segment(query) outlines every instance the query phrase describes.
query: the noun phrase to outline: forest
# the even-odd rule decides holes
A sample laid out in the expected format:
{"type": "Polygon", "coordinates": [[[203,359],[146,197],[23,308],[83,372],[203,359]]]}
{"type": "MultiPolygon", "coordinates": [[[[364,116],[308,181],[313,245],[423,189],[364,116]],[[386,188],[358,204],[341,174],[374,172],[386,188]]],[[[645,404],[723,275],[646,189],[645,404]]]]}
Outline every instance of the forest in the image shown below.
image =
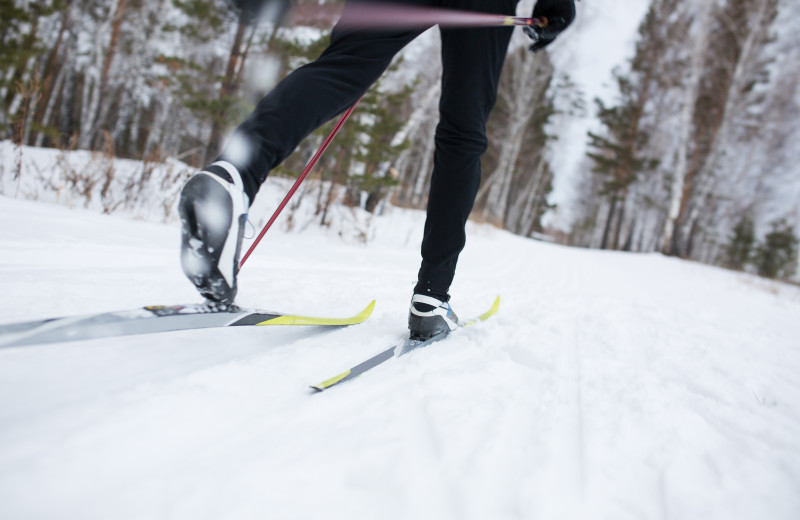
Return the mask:
{"type": "MultiPolygon", "coordinates": [[[[800,90],[800,37],[791,27],[800,10],[793,0],[652,0],[639,26],[634,47],[609,78],[617,92],[615,99],[584,99],[555,50],[530,55],[520,31],[512,41],[495,107],[487,129],[491,146],[483,161],[483,179],[472,217],[516,233],[576,246],[637,252],[658,252],[791,281],[797,273],[800,215],[800,90]],[[588,117],[597,122],[586,136],[574,200],[553,202],[554,155],[574,152],[558,139],[559,124],[574,117],[588,117]],[[569,222],[551,226],[547,216],[558,209],[570,212],[569,222]]],[[[300,0],[293,5],[311,7],[283,21],[252,23],[236,6],[217,0],[0,0],[0,138],[18,145],[90,151],[152,164],[175,159],[197,168],[216,158],[228,135],[278,79],[323,51],[335,18],[312,14],[333,12],[339,1],[300,0]]],[[[330,225],[330,205],[338,201],[380,214],[385,204],[424,209],[431,168],[439,91],[438,36],[430,30],[399,55],[388,72],[374,85],[312,175],[322,182],[317,204],[319,225],[330,225]]],[[[273,175],[296,176],[330,130],[333,121],[308,137],[273,175]]]]}

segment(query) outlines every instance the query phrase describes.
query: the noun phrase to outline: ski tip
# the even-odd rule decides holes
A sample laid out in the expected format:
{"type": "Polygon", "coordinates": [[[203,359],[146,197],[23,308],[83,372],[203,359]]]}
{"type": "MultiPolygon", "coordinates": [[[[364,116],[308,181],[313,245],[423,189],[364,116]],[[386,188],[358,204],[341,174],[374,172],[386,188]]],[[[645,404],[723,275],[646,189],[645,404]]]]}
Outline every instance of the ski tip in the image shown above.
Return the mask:
{"type": "Polygon", "coordinates": [[[364,323],[362,322],[366,321],[370,317],[374,309],[377,300],[372,300],[362,311],[350,318],[342,320],[344,325],[364,323]]]}
{"type": "Polygon", "coordinates": [[[358,316],[363,321],[370,317],[374,309],[376,302],[376,300],[372,300],[367,306],[358,316]]]}
{"type": "Polygon", "coordinates": [[[500,303],[500,295],[498,295],[494,301],[490,309],[485,314],[481,315],[481,320],[484,320],[489,317],[496,313],[499,309],[500,303]]]}
{"type": "Polygon", "coordinates": [[[485,312],[476,318],[472,319],[468,321],[461,326],[467,327],[483,321],[484,321],[498,312],[500,304],[500,296],[498,295],[495,299],[491,307],[485,312]]]}
{"type": "Polygon", "coordinates": [[[362,323],[370,317],[373,311],[376,301],[374,300],[361,311],[349,318],[331,318],[315,317],[295,315],[281,315],[257,324],[258,325],[307,325],[312,326],[316,325],[321,326],[344,326],[358,324],[362,323]]]}

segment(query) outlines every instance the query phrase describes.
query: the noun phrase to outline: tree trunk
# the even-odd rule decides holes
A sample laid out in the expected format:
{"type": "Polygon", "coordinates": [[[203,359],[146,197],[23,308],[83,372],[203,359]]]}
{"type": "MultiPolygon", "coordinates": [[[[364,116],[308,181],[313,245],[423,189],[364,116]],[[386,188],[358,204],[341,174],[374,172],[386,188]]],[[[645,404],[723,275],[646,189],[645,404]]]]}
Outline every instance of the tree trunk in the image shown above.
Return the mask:
{"type": "Polygon", "coordinates": [[[112,0],[108,19],[100,25],[95,35],[95,44],[94,51],[95,63],[91,74],[87,74],[84,86],[84,101],[81,120],[79,146],[84,149],[89,149],[96,134],[99,121],[98,115],[102,98],[107,86],[110,68],[115,52],[127,0],[112,0]],[[111,33],[108,47],[104,52],[102,48],[105,39],[104,35],[108,32],[110,27],[111,33]]]}
{"type": "MultiPolygon", "coordinates": [[[[238,85],[241,76],[236,72],[242,68],[244,55],[242,49],[242,45],[247,27],[242,16],[238,24],[237,29],[228,59],[224,78],[219,93],[218,100],[223,101],[234,93],[238,85]]],[[[224,129],[225,114],[222,108],[213,119],[210,136],[207,144],[204,162],[208,163],[211,159],[219,154],[222,143],[222,133],[224,129]]]]}
{"type": "Polygon", "coordinates": [[[694,110],[700,90],[700,82],[704,72],[705,55],[708,45],[710,21],[714,4],[712,1],[704,1],[702,5],[702,9],[696,18],[695,25],[694,45],[692,46],[690,67],[688,83],[684,92],[682,109],[681,109],[679,141],[676,165],[674,169],[668,215],[662,235],[662,249],[665,254],[675,254],[673,235],[680,215],[685,203],[686,182],[691,131],[693,126],[694,110]]]}
{"type": "Polygon", "coordinates": [[[483,210],[483,217],[505,225],[505,216],[508,212],[511,187],[521,151],[526,128],[536,108],[535,97],[540,89],[535,73],[540,65],[540,61],[524,55],[519,65],[508,69],[511,74],[511,83],[506,96],[512,108],[507,126],[508,130],[506,139],[501,140],[498,165],[480,188],[476,201],[486,194],[487,200],[483,210]]]}
{"type": "MultiPolygon", "coordinates": [[[[62,67],[57,67],[57,61],[58,57],[70,17],[70,13],[72,0],[68,0],[65,6],[57,38],[46,63],[43,69],[42,78],[41,98],[34,115],[34,122],[41,126],[45,125],[49,115],[52,111],[52,103],[53,93],[57,91],[58,87],[59,79],[63,78],[62,67]]],[[[39,131],[35,131],[31,137],[40,147],[42,133],[39,131]]]]}
{"type": "Polygon", "coordinates": [[[615,250],[619,250],[619,243],[621,231],[623,224],[625,216],[626,201],[627,195],[625,191],[623,191],[621,203],[618,216],[617,217],[611,249],[615,250]]]}
{"type": "Polygon", "coordinates": [[[728,147],[730,135],[733,129],[733,120],[737,111],[737,105],[742,101],[741,94],[745,89],[746,83],[752,79],[747,74],[747,66],[751,64],[754,58],[755,40],[765,28],[763,27],[768,5],[768,0],[760,0],[759,8],[755,15],[745,26],[749,31],[744,42],[727,89],[725,102],[719,125],[713,136],[710,150],[697,175],[699,182],[695,191],[692,204],[678,232],[684,237],[685,250],[678,252],[688,256],[691,250],[691,243],[695,235],[699,218],[703,210],[707,205],[706,201],[716,183],[714,172],[724,151],[728,147]]]}
{"type": "Polygon", "coordinates": [[[432,173],[432,163],[435,146],[435,139],[432,138],[427,140],[421,163],[417,173],[416,181],[414,182],[411,200],[412,205],[416,207],[422,207],[427,198],[428,189],[432,173]]]}
{"type": "Polygon", "coordinates": [[[507,229],[513,232],[522,234],[524,230],[530,229],[532,224],[531,220],[535,218],[535,208],[540,185],[542,178],[544,162],[543,157],[540,155],[534,170],[528,173],[526,183],[514,201],[510,206],[505,218],[507,229]]]}
{"type": "MultiPolygon", "coordinates": [[[[51,90],[49,98],[46,103],[41,118],[38,122],[43,125],[49,125],[51,120],[58,96],[58,94],[62,87],[64,79],[68,70],[66,64],[60,67],[51,90]]],[[[45,133],[40,131],[37,135],[34,144],[35,146],[39,147],[43,146],[46,135],[45,133]]]]}
{"type": "Polygon", "coordinates": [[[607,245],[616,208],[617,200],[616,196],[611,196],[610,202],[609,209],[604,228],[600,249],[607,249],[607,245]]]}
{"type": "Polygon", "coordinates": [[[437,102],[441,89],[441,85],[438,81],[428,92],[410,117],[408,123],[400,132],[392,144],[397,145],[410,138],[412,145],[399,156],[395,164],[398,171],[403,172],[402,188],[398,189],[395,198],[395,202],[402,205],[413,205],[418,197],[417,193],[424,191],[430,172],[430,161],[433,151],[435,124],[432,115],[436,110],[437,102]],[[419,143],[417,147],[412,144],[419,143]]]}

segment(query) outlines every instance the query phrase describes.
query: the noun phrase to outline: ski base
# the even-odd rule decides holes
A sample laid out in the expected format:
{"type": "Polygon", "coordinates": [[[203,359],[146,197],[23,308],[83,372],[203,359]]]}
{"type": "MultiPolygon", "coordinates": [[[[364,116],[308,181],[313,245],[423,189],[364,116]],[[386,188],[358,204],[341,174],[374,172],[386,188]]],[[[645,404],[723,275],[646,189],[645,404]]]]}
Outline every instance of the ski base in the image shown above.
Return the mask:
{"type": "MultiPolygon", "coordinates": [[[[449,335],[449,332],[443,332],[423,341],[412,339],[408,339],[403,342],[384,351],[361,363],[337,375],[311,387],[314,391],[321,392],[331,387],[355,378],[390,359],[404,355],[414,350],[420,349],[445,338],[449,335]]],[[[458,328],[467,327],[486,320],[498,311],[501,297],[497,296],[490,309],[477,317],[460,324],[458,328]]]]}
{"type": "Polygon", "coordinates": [[[0,326],[0,348],[129,335],[220,327],[237,326],[301,325],[310,326],[346,326],[364,322],[372,313],[376,301],[372,302],[356,315],[344,318],[315,317],[283,313],[244,309],[234,306],[223,308],[208,303],[191,305],[163,306],[150,306],[132,310],[97,314],[86,316],[59,318],[12,324],[0,326]]]}

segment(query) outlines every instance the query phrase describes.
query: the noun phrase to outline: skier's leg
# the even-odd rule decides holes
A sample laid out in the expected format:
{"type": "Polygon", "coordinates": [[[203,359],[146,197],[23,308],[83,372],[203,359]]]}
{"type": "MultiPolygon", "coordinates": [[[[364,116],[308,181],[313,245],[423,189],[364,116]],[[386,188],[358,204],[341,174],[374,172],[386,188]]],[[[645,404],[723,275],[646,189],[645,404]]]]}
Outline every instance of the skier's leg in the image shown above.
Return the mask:
{"type": "MultiPolygon", "coordinates": [[[[270,170],[279,164],[295,149],[299,142],[317,128],[354,104],[388,67],[394,55],[419,34],[420,30],[362,31],[347,30],[336,27],[332,33],[330,45],[318,59],[292,72],[261,100],[249,118],[238,127],[219,159],[232,164],[240,173],[248,196],[252,202],[259,187],[265,180],[270,170]]],[[[406,0],[405,3],[425,4],[428,0],[406,0]]]]}
{"type": "MultiPolygon", "coordinates": [[[[182,266],[185,274],[205,298],[225,305],[231,304],[235,297],[241,245],[247,211],[269,170],[284,160],[301,140],[322,124],[350,106],[375,82],[397,52],[421,31],[371,32],[336,29],[333,33],[330,45],[317,60],[293,72],[262,99],[253,113],[236,131],[221,157],[187,182],[182,191],[179,206],[182,228],[182,266]]],[[[428,0],[405,0],[410,3],[428,0]]]]}
{"type": "MultiPolygon", "coordinates": [[[[512,32],[511,28],[442,29],[442,57],[443,65],[442,94],[440,102],[440,120],[436,132],[436,146],[422,247],[422,263],[414,293],[430,295],[446,301],[454,275],[458,256],[465,244],[465,225],[473,206],[480,182],[480,158],[488,146],[485,131],[486,122],[495,103],[498,83],[512,32]]],[[[513,14],[517,0],[444,0],[443,6],[502,14],[513,14]]]]}

